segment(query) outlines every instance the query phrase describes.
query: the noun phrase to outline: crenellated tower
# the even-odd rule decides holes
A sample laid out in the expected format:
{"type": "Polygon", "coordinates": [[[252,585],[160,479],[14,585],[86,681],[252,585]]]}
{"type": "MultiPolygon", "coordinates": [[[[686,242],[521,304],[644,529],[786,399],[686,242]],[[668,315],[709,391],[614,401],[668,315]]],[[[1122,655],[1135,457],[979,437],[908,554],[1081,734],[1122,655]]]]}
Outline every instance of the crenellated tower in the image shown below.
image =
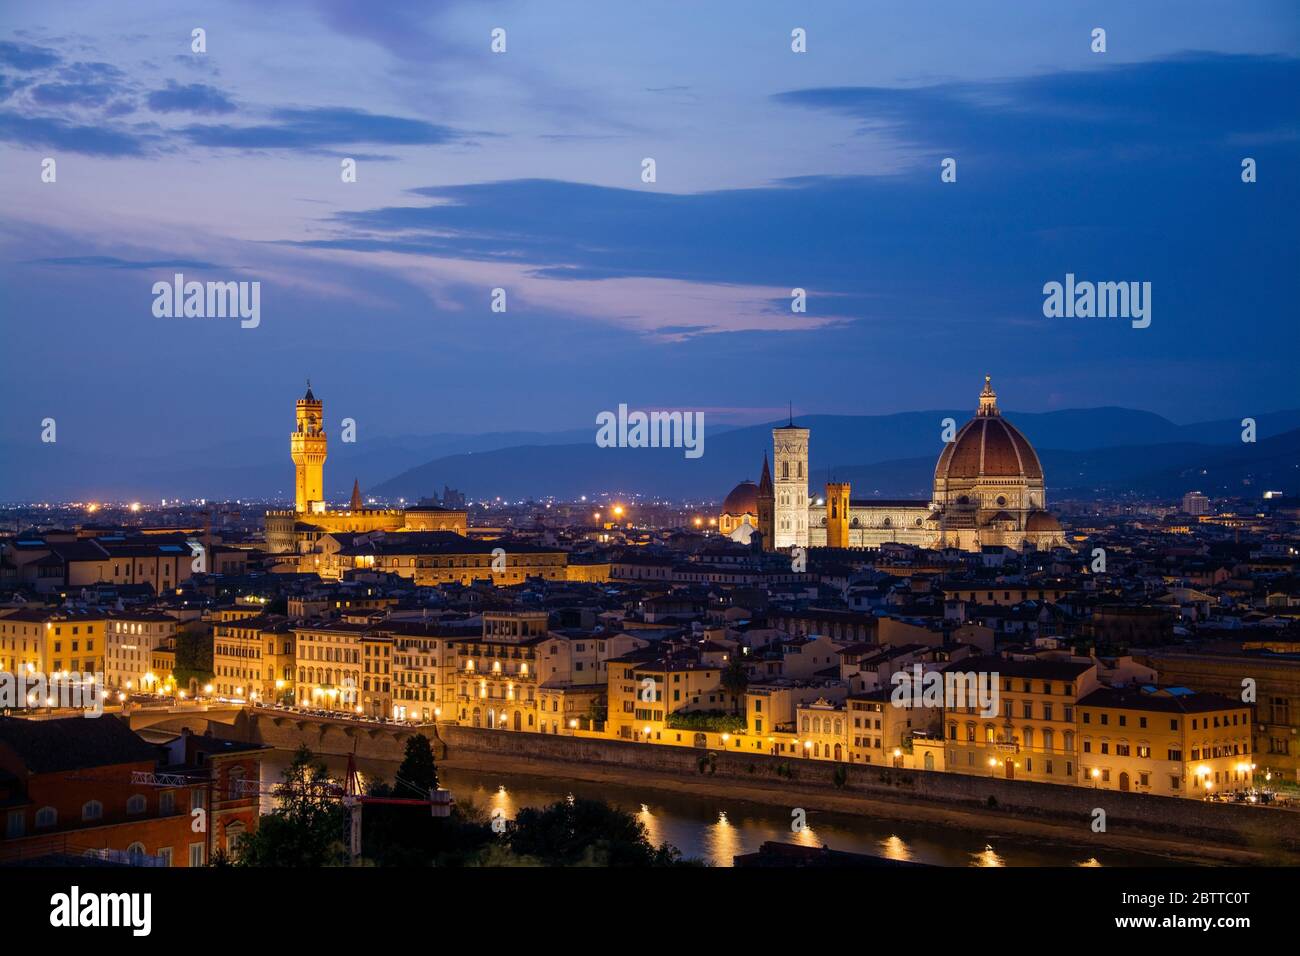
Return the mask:
{"type": "Polygon", "coordinates": [[[323,480],[323,467],[327,454],[327,439],[323,424],[323,404],[315,398],[308,379],[306,394],[296,403],[296,428],[291,437],[291,457],[295,465],[295,509],[299,514],[324,509],[323,480]]]}

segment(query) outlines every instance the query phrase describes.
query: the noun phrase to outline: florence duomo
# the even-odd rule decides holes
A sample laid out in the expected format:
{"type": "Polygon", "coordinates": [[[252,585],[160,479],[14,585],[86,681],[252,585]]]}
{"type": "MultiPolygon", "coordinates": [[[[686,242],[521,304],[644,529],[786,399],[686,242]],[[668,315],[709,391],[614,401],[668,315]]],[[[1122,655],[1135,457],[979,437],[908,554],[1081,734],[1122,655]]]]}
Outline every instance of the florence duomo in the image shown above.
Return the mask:
{"type": "Polygon", "coordinates": [[[965,423],[944,446],[934,469],[932,496],[927,500],[852,498],[848,482],[827,482],[823,496],[811,496],[808,491],[810,431],[791,422],[773,429],[775,479],[764,458],[761,483],[742,482],[727,495],[719,519],[719,530],[745,543],[758,530],[765,550],[783,550],[794,547],[867,549],[890,543],[974,551],[989,546],[1042,550],[1065,544],[1062,527],[1047,509],[1044,475],[1038,456],[1024,435],[1000,413],[990,377],[986,375],[975,416],[965,423]]]}

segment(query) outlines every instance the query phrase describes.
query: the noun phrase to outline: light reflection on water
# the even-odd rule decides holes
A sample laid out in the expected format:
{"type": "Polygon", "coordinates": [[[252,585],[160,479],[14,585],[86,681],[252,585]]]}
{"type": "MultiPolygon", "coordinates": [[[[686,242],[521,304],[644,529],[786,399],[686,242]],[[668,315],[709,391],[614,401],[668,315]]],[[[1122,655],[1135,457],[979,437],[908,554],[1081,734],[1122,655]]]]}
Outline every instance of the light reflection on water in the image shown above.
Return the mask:
{"type": "MultiPolygon", "coordinates": [[[[645,825],[649,838],[656,846],[667,841],[688,857],[697,857],[715,866],[730,866],[736,855],[755,851],[767,840],[884,856],[890,859],[953,866],[1098,866],[1171,865],[1170,859],[1154,855],[1105,849],[1089,843],[1089,829],[1075,846],[1035,838],[1002,836],[932,825],[808,811],[806,825],[800,832],[792,829],[792,809],[706,795],[500,772],[440,767],[440,785],[452,790],[458,804],[472,803],[490,816],[497,810],[510,819],[521,809],[575,797],[606,800],[631,812],[645,825]]],[[[364,786],[372,779],[392,780],[397,764],[381,761],[357,760],[364,786]]],[[[277,782],[291,755],[277,751],[263,759],[263,792],[277,782]]],[[[342,780],[347,758],[325,758],[332,775],[342,780]]],[[[264,810],[270,809],[270,799],[264,797],[264,810]]]]}

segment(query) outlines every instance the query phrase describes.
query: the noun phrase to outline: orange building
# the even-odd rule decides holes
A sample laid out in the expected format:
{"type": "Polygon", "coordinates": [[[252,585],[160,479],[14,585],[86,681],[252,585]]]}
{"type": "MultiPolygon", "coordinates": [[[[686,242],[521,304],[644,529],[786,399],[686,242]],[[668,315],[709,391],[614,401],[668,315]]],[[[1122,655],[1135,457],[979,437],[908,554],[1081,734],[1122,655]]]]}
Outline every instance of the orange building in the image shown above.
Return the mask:
{"type": "Polygon", "coordinates": [[[205,866],[217,850],[230,851],[242,834],[257,828],[259,797],[240,782],[260,780],[260,747],[186,734],[163,746],[149,745],[120,720],[108,716],[94,719],[78,717],[39,721],[0,717],[0,812],[5,816],[0,837],[0,863],[41,859],[50,861],[89,856],[133,866],[205,866]]]}

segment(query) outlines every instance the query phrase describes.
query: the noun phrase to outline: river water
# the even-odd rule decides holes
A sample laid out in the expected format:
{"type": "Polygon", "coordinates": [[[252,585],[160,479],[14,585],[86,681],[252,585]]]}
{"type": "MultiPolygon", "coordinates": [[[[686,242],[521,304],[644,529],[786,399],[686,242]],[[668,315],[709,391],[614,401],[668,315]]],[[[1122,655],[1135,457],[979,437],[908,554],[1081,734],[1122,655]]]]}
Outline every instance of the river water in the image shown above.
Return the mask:
{"type": "MultiPolygon", "coordinates": [[[[700,858],[714,866],[731,866],[734,855],[755,851],[765,841],[791,842],[932,864],[952,866],[1116,866],[1173,865],[1177,862],[1162,856],[1106,848],[1091,842],[1090,831],[1075,845],[916,823],[898,822],[846,814],[807,812],[807,828],[797,833],[792,828],[791,808],[635,786],[577,781],[512,773],[439,767],[440,786],[451,790],[457,803],[471,802],[490,814],[499,807],[509,819],[522,807],[546,805],[569,796],[605,800],[637,815],[646,828],[652,842],[674,844],[685,856],[700,858]]],[[[278,781],[292,755],[276,750],[263,758],[263,791],[278,781]]],[[[391,782],[397,763],[360,759],[356,762],[363,780],[378,778],[391,782]]],[[[332,774],[343,777],[347,758],[326,757],[324,761],[332,774]]],[[[272,809],[268,797],[263,813],[272,809]]]]}

